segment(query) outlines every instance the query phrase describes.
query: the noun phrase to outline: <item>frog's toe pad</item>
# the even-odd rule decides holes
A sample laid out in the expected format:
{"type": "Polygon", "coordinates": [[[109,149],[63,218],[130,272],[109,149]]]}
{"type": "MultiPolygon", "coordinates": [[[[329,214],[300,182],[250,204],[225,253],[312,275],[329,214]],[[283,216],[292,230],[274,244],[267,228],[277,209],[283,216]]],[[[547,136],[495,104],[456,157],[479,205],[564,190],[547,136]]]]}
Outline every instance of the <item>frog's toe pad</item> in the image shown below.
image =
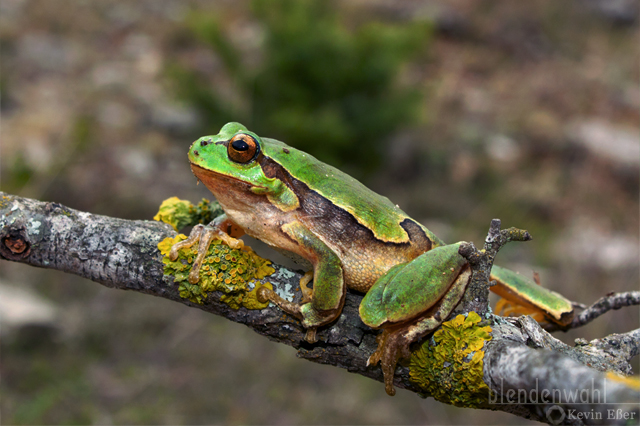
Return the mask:
{"type": "Polygon", "coordinates": [[[188,276],[188,282],[193,285],[197,284],[199,281],[199,277],[200,265],[194,265],[188,276]]]}
{"type": "Polygon", "coordinates": [[[263,286],[259,288],[258,288],[256,292],[256,296],[257,300],[261,303],[266,303],[270,301],[270,300],[269,296],[272,291],[268,288],[263,286]]]}
{"type": "Polygon", "coordinates": [[[317,328],[313,327],[306,329],[306,332],[305,339],[308,343],[312,343],[310,344],[317,342],[317,339],[316,334],[317,328]]]}
{"type": "Polygon", "coordinates": [[[230,247],[236,249],[241,249],[244,247],[244,243],[242,240],[236,239],[231,245],[230,243],[230,247]]]}

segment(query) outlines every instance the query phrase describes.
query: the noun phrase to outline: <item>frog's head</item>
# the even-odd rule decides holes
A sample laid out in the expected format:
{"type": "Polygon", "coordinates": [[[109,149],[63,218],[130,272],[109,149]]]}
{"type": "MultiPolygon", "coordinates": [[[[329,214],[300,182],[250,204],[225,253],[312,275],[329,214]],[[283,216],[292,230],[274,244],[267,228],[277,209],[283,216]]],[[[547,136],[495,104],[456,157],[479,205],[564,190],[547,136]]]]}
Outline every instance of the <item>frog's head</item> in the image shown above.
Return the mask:
{"type": "Polygon", "coordinates": [[[216,195],[222,190],[235,191],[239,189],[250,190],[255,193],[270,193],[274,179],[266,177],[259,162],[262,152],[263,142],[260,137],[239,123],[232,122],[225,125],[217,135],[203,137],[195,141],[190,148],[188,155],[193,173],[216,195]]]}

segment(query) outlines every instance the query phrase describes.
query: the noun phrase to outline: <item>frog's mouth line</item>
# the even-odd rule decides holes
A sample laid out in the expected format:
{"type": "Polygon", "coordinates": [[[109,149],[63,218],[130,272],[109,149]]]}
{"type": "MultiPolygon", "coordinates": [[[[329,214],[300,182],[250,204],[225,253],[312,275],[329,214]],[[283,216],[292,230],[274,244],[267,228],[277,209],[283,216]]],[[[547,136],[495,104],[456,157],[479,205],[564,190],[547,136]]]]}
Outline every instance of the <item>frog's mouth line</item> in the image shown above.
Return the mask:
{"type": "Polygon", "coordinates": [[[252,188],[257,188],[266,190],[266,187],[261,186],[252,184],[232,176],[222,174],[202,167],[194,163],[190,163],[191,168],[192,172],[198,180],[208,187],[207,180],[226,181],[230,181],[236,184],[240,184],[241,186],[245,186],[248,190],[252,188]]]}

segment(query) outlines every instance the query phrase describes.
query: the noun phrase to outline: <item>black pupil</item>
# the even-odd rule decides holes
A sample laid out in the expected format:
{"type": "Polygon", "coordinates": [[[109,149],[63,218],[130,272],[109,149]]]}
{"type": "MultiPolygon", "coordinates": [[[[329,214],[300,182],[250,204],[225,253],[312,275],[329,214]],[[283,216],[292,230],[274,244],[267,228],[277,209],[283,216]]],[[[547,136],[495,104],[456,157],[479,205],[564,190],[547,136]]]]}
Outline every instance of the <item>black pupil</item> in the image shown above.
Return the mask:
{"type": "Polygon", "coordinates": [[[233,149],[237,151],[246,151],[249,149],[249,145],[243,140],[237,140],[232,143],[232,145],[233,149]]]}

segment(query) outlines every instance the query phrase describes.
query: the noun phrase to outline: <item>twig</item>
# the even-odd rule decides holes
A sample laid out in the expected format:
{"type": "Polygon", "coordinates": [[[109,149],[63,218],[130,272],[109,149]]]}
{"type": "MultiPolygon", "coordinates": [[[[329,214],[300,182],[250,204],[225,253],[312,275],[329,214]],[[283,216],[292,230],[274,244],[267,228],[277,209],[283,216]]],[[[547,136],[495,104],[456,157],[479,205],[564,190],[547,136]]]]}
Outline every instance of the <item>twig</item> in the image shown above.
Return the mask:
{"type": "Polygon", "coordinates": [[[493,284],[490,280],[490,273],[495,257],[500,249],[507,243],[513,241],[528,241],[532,239],[529,233],[525,230],[514,228],[510,228],[505,230],[501,230],[501,221],[498,219],[492,219],[483,250],[477,250],[475,246],[472,242],[462,244],[459,249],[459,254],[467,259],[473,270],[471,281],[467,289],[464,297],[459,306],[464,313],[474,311],[481,315],[485,314],[488,310],[489,298],[489,287],[493,284]]]}
{"type": "Polygon", "coordinates": [[[601,298],[574,318],[571,325],[571,328],[579,327],[584,325],[610,310],[616,310],[626,306],[639,305],[640,303],[640,291],[630,291],[632,292],[613,293],[601,298]]]}
{"type": "MultiPolygon", "coordinates": [[[[592,321],[596,318],[611,310],[615,310],[629,306],[640,305],[640,291],[630,291],[632,292],[611,293],[601,298],[594,303],[579,314],[575,316],[571,324],[562,328],[564,330],[576,328],[583,326],[592,321]]],[[[554,324],[545,325],[545,329],[550,332],[560,329],[560,327],[554,324]]]]}

